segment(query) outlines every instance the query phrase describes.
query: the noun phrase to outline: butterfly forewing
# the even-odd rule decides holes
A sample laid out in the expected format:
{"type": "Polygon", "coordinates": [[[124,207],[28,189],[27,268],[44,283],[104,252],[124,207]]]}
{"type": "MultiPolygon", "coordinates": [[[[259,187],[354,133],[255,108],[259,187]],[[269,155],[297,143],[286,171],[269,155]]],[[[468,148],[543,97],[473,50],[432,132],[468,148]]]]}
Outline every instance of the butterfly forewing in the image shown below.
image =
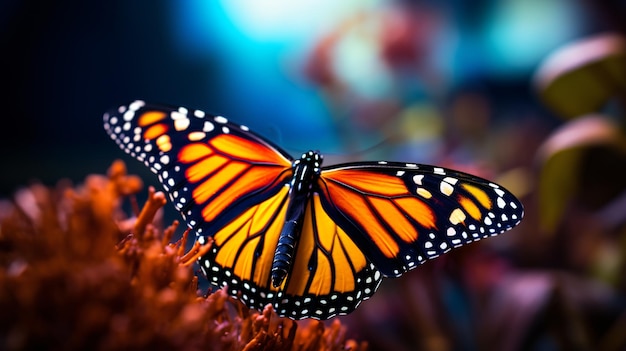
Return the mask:
{"type": "Polygon", "coordinates": [[[105,114],[104,119],[105,128],[111,137],[123,150],[143,163],[156,174],[175,206],[190,226],[199,232],[206,231],[212,232],[238,216],[241,212],[278,192],[289,179],[291,172],[291,159],[289,155],[270,143],[248,131],[247,127],[230,123],[225,117],[208,115],[201,111],[182,108],[172,108],[147,104],[142,101],[136,101],[105,114]]]}
{"type": "Polygon", "coordinates": [[[429,259],[434,258],[456,247],[490,236],[499,234],[517,225],[523,216],[523,206],[507,189],[488,181],[465,173],[426,165],[384,162],[372,163],[346,164],[325,168],[319,180],[323,205],[332,219],[338,223],[359,246],[366,255],[385,276],[398,276],[429,259]]]}

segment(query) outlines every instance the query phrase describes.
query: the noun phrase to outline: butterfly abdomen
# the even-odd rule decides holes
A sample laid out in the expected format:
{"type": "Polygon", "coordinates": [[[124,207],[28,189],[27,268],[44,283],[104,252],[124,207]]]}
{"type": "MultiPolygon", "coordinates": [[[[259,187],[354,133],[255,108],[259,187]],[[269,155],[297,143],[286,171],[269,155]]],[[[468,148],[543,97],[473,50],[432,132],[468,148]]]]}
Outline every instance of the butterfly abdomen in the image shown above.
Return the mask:
{"type": "Polygon", "coordinates": [[[275,252],[271,271],[272,285],[275,287],[279,287],[289,272],[293,259],[297,242],[296,233],[300,233],[302,226],[302,221],[291,220],[286,222],[281,233],[275,252]]]}
{"type": "Polygon", "coordinates": [[[272,264],[271,277],[273,286],[278,287],[282,284],[285,278],[289,274],[293,262],[293,258],[304,220],[305,209],[312,192],[313,185],[321,172],[322,156],[318,153],[313,151],[309,151],[293,162],[293,175],[290,184],[290,199],[286,214],[286,219],[279,237],[272,264]]]}

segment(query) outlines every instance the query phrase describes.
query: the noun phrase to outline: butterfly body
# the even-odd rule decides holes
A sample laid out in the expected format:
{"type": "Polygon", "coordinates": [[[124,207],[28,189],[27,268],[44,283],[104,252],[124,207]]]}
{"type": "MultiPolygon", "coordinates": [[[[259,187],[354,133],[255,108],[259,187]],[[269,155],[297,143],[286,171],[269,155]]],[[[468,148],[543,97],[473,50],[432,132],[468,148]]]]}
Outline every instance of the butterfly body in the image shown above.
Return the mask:
{"type": "Polygon", "coordinates": [[[314,185],[321,172],[322,156],[318,153],[310,150],[292,163],[293,174],[289,188],[289,205],[286,211],[285,222],[278,239],[278,241],[273,260],[271,272],[272,278],[272,286],[279,287],[287,275],[290,269],[298,238],[302,229],[306,207],[305,207],[311,197],[314,185]]]}
{"type": "Polygon", "coordinates": [[[322,167],[322,155],[312,150],[295,159],[272,143],[223,117],[206,114],[202,111],[146,104],[142,101],[135,101],[104,114],[104,129],[122,149],[155,172],[172,202],[203,245],[212,236],[212,249],[199,260],[200,267],[213,286],[227,287],[229,293],[253,308],[261,309],[271,303],[279,315],[298,319],[307,318],[326,319],[353,311],[360,303],[373,295],[384,277],[396,277],[456,247],[499,234],[517,225],[523,216],[523,205],[508,191],[495,183],[464,173],[440,167],[410,163],[386,162],[360,162],[322,167]]]}

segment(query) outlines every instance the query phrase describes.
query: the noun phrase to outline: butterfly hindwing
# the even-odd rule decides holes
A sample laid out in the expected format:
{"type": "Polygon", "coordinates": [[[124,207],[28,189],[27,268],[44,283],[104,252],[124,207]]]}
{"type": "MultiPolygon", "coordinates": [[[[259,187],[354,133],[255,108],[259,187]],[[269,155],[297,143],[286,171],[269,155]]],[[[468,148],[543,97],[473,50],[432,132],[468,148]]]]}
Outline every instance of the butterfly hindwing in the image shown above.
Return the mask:
{"type": "Polygon", "coordinates": [[[434,258],[454,247],[458,247],[485,237],[499,234],[518,224],[523,215],[523,206],[512,194],[502,187],[483,179],[464,173],[443,168],[424,165],[387,162],[337,165],[325,168],[320,177],[319,186],[323,204],[333,220],[337,222],[359,246],[385,276],[398,276],[429,259],[434,258]]]}
{"type": "Polygon", "coordinates": [[[298,319],[304,318],[308,315],[319,319],[326,319],[339,314],[343,315],[351,312],[364,300],[372,296],[382,280],[382,276],[353,240],[336,222],[332,220],[322,206],[319,194],[314,193],[307,205],[302,231],[298,244],[292,270],[286,281],[284,292],[286,297],[295,303],[287,305],[291,309],[286,315],[298,319]]]}
{"type": "MultiPolygon", "coordinates": [[[[297,319],[309,318],[326,319],[336,315],[350,313],[364,300],[370,297],[376,290],[383,277],[345,232],[323,210],[318,195],[314,195],[307,206],[302,230],[290,274],[280,287],[271,286],[270,271],[273,257],[289,200],[287,185],[280,192],[261,203],[252,207],[221,229],[213,236],[214,242],[210,252],[200,259],[201,268],[214,285],[227,286],[230,295],[241,298],[248,306],[261,310],[268,304],[272,304],[279,315],[297,319]]],[[[202,236],[200,242],[205,242],[202,236]]]]}
{"type": "MultiPolygon", "coordinates": [[[[200,267],[213,285],[221,287],[228,286],[229,293],[233,296],[240,297],[248,306],[261,309],[276,298],[277,289],[271,286],[270,272],[273,258],[283,224],[285,212],[289,202],[288,196],[288,187],[284,186],[279,192],[256,205],[252,206],[242,213],[238,217],[215,232],[210,252],[199,259],[200,267]]],[[[206,243],[203,235],[198,239],[201,244],[206,243]]]]}

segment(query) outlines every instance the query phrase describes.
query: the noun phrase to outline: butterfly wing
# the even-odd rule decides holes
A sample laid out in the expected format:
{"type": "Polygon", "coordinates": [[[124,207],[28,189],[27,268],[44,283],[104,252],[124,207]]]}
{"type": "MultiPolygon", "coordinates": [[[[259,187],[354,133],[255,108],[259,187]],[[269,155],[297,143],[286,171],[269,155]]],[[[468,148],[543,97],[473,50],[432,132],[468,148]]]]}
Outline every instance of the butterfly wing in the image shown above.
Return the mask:
{"type": "Polygon", "coordinates": [[[328,214],[322,206],[320,194],[314,193],[307,205],[302,232],[297,248],[291,273],[286,280],[284,291],[284,303],[278,311],[296,319],[311,317],[319,319],[327,319],[339,314],[343,315],[352,312],[364,300],[372,296],[382,280],[382,276],[353,240],[328,214]]]}
{"type": "Polygon", "coordinates": [[[262,138],[249,131],[247,127],[229,122],[225,117],[208,115],[202,111],[153,105],[140,101],[136,101],[104,114],[104,127],[110,136],[124,151],[143,163],[156,174],[174,205],[185,219],[188,225],[198,233],[212,233],[254,206],[276,195],[291,178],[291,158],[286,152],[262,138]]]}
{"type": "Polygon", "coordinates": [[[292,268],[282,286],[276,288],[271,285],[270,273],[273,258],[289,201],[287,185],[274,196],[251,208],[216,233],[211,251],[201,259],[200,265],[214,285],[227,286],[230,295],[239,297],[249,306],[260,310],[268,304],[272,304],[279,315],[297,319],[310,318],[327,319],[339,314],[347,314],[354,310],[362,300],[369,298],[376,290],[383,276],[368,260],[354,242],[328,215],[322,208],[319,195],[314,193],[306,208],[303,227],[297,245],[292,268]]]}
{"type": "Polygon", "coordinates": [[[517,225],[523,216],[523,206],[510,192],[498,185],[481,178],[464,173],[443,168],[424,165],[384,162],[376,163],[367,163],[336,165],[324,169],[318,182],[322,207],[328,214],[349,236],[384,276],[398,276],[424,262],[450,250],[485,237],[497,235],[517,225]]]}

